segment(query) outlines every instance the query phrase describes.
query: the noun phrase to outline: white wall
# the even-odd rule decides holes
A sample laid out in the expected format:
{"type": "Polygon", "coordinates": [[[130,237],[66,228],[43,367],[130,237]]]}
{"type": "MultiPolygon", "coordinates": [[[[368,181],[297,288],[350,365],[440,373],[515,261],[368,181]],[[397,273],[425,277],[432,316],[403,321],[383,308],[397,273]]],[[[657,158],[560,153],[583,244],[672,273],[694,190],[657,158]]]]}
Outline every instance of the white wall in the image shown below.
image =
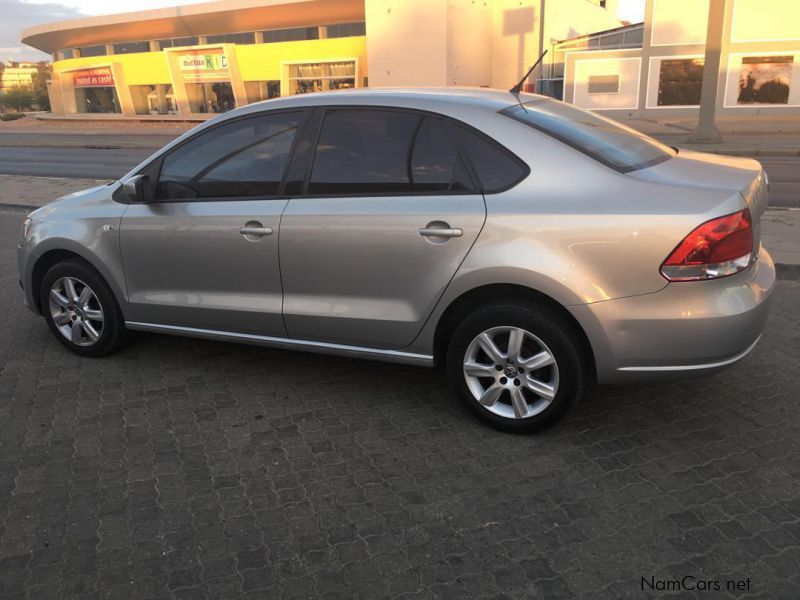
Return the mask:
{"type": "Polygon", "coordinates": [[[578,107],[589,109],[636,109],[638,104],[639,82],[641,67],[641,57],[625,57],[582,59],[578,58],[575,62],[573,102],[578,107]],[[602,76],[605,75],[619,75],[620,81],[620,88],[618,93],[589,93],[588,82],[590,76],[602,76]]]}
{"type": "Polygon", "coordinates": [[[493,47],[491,22],[493,13],[486,1],[462,0],[448,0],[448,35],[447,84],[465,86],[491,86],[492,53],[493,47]]]}
{"type": "Polygon", "coordinates": [[[367,39],[367,49],[369,85],[373,87],[400,86],[442,86],[447,84],[447,0],[365,0],[365,8],[367,39]]]}
{"type": "Polygon", "coordinates": [[[731,42],[766,41],[796,40],[800,39],[800,3],[796,0],[734,0],[731,36],[731,42]]]}
{"type": "Polygon", "coordinates": [[[653,0],[653,18],[651,42],[652,46],[673,45],[704,44],[707,31],[709,8],[709,0],[653,0]]]}

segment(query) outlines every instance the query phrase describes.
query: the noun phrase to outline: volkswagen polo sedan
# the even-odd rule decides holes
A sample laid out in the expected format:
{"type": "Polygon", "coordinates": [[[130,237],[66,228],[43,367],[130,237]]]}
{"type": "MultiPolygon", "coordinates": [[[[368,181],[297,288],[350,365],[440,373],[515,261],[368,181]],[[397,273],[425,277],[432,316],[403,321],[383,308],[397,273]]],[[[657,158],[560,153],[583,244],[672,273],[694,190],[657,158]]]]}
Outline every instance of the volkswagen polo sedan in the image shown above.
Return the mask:
{"type": "Polygon", "coordinates": [[[78,355],[97,358],[119,349],[132,329],[444,368],[466,406],[490,425],[512,431],[530,431],[556,421],[590,385],[667,375],[708,374],[733,364],[755,347],[765,323],[775,276],[772,260],[760,244],[760,219],[767,203],[767,179],[758,162],[671,148],[617,123],[546,97],[489,90],[451,89],[363,90],[291,97],[250,105],[210,120],[181,136],[116,182],[67,196],[30,214],[24,223],[17,261],[28,307],[45,318],[56,339],[78,355]]]}

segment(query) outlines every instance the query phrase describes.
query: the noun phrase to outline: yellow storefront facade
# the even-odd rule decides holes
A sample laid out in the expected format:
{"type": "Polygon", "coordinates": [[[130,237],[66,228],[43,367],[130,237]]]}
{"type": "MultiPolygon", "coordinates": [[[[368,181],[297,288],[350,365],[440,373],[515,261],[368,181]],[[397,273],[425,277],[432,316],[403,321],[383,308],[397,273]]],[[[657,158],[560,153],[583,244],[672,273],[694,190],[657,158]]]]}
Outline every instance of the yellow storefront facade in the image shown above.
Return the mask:
{"type": "Polygon", "coordinates": [[[56,61],[53,65],[50,96],[54,114],[66,114],[89,112],[118,112],[126,115],[169,114],[183,115],[221,112],[253,102],[304,91],[362,87],[366,76],[366,37],[352,37],[248,45],[230,44],[201,44],[143,53],[72,58],[56,61]],[[97,95],[104,89],[108,100],[97,95]]]}
{"type": "Polygon", "coordinates": [[[222,112],[257,101],[298,93],[362,87],[367,83],[367,57],[363,2],[320,0],[304,2],[305,10],[297,10],[295,5],[239,0],[235,2],[213,3],[118,15],[116,20],[104,16],[54,24],[48,32],[46,26],[27,31],[26,43],[52,52],[54,59],[49,89],[53,113],[66,115],[85,113],[118,113],[124,115],[202,115],[222,112]],[[190,13],[171,19],[170,11],[190,13]],[[246,22],[250,31],[241,30],[246,22]]]}

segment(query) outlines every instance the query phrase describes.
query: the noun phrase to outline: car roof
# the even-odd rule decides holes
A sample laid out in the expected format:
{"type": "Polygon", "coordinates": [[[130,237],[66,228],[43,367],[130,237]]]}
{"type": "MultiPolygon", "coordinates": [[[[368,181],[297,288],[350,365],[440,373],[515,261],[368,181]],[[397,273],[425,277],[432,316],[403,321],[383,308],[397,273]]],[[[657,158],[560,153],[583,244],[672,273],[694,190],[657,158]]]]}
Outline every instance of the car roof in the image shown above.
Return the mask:
{"type": "MultiPolygon", "coordinates": [[[[427,106],[442,108],[443,105],[450,105],[454,108],[468,106],[496,111],[518,103],[517,97],[508,91],[476,87],[426,87],[422,88],[364,88],[308,94],[301,94],[268,100],[251,104],[226,114],[240,114],[270,109],[321,106],[339,104],[353,104],[383,106],[403,106],[423,109],[427,106]]],[[[520,98],[524,103],[542,97],[534,94],[522,93],[520,98]]]]}

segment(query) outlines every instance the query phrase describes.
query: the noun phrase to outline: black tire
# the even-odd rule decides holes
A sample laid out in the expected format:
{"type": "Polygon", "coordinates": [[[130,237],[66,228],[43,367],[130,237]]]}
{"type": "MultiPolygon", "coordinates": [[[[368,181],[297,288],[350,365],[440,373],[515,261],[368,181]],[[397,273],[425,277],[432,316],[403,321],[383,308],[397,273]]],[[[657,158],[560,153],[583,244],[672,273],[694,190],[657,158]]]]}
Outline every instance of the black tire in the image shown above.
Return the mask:
{"type": "MultiPolygon", "coordinates": [[[[587,386],[588,373],[587,362],[581,341],[569,322],[557,312],[546,306],[515,304],[499,304],[482,308],[470,314],[456,327],[449,341],[446,359],[448,378],[466,407],[482,421],[499,430],[517,433],[529,433],[551,425],[563,417],[582,396],[587,386]],[[478,335],[495,327],[512,327],[524,329],[545,344],[555,359],[558,385],[554,397],[542,411],[534,414],[534,408],[530,409],[531,416],[521,418],[502,416],[482,405],[471,392],[464,374],[464,363],[467,351],[478,335]]],[[[504,412],[513,411],[510,397],[511,391],[506,391],[497,402],[506,404],[507,408],[496,404],[504,412]]],[[[493,384],[489,378],[480,380],[486,386],[493,384]]],[[[532,407],[536,397],[526,390],[525,394],[532,399],[532,407]]],[[[498,373],[496,377],[500,377],[505,373],[498,373]]]]}
{"type": "Polygon", "coordinates": [[[127,340],[127,333],[124,326],[124,320],[115,298],[107,283],[93,268],[78,260],[68,260],[52,266],[43,277],[40,289],[40,300],[43,314],[53,334],[63,345],[76,354],[86,357],[102,357],[114,352],[121,348],[127,340]],[[57,326],[51,313],[50,302],[50,290],[54,283],[65,277],[73,278],[91,289],[102,311],[103,317],[99,338],[91,345],[81,345],[74,343],[63,334],[57,326]]]}

